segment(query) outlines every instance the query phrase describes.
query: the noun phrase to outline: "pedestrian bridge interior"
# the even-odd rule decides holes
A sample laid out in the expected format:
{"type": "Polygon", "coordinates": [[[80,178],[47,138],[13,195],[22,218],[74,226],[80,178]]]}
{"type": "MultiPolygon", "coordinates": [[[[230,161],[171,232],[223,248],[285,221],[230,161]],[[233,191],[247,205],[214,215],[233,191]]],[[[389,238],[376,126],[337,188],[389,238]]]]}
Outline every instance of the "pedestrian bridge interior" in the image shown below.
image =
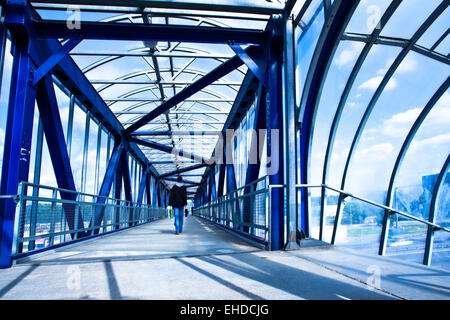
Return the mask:
{"type": "Polygon", "coordinates": [[[384,299],[450,299],[450,10],[448,1],[390,0],[347,1],[343,0],[175,0],[90,0],[1,0],[0,52],[0,299],[384,299]],[[173,218],[168,214],[169,194],[180,175],[187,190],[188,204],[182,234],[175,235],[173,218]]]}

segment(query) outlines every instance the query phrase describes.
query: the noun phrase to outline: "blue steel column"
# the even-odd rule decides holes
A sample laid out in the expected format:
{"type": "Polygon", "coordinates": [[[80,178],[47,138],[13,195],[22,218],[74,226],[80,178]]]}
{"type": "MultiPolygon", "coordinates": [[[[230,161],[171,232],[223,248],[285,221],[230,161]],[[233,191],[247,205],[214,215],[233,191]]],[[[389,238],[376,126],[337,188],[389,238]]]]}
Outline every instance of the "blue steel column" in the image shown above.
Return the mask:
{"type": "MultiPolygon", "coordinates": [[[[124,150],[122,153],[122,158],[121,162],[123,179],[125,195],[125,199],[128,203],[128,205],[130,205],[132,201],[132,194],[131,183],[128,157],[128,153],[124,150]]],[[[133,210],[129,209],[129,221],[133,220],[132,219],[133,210]]],[[[132,226],[131,221],[128,226],[132,226]]]]}
{"type": "Polygon", "coordinates": [[[115,228],[116,230],[120,228],[120,215],[121,209],[120,205],[122,205],[121,201],[122,191],[122,167],[120,163],[120,162],[122,158],[121,153],[122,155],[123,150],[119,152],[119,151],[115,152],[116,148],[119,144],[115,138],[115,148],[112,153],[110,160],[110,163],[116,153],[118,158],[117,169],[115,173],[114,180],[114,198],[117,199],[116,204],[117,206],[115,210],[115,228]]]}
{"type": "MultiPolygon", "coordinates": [[[[283,152],[283,107],[282,72],[283,34],[282,17],[278,15],[272,16],[268,48],[269,52],[268,79],[269,88],[268,90],[266,115],[267,133],[267,159],[271,159],[270,166],[272,169],[275,165],[276,172],[269,172],[269,185],[284,185],[283,152]],[[278,140],[272,141],[272,130],[278,130],[278,140]],[[272,155],[272,149],[275,151],[272,155]]],[[[273,188],[270,197],[270,205],[271,211],[267,213],[271,216],[271,233],[271,250],[279,250],[283,248],[284,244],[284,192],[283,188],[273,188]]]]}
{"type": "Polygon", "coordinates": [[[69,159],[71,155],[72,136],[73,128],[73,126],[74,108],[75,104],[75,97],[73,94],[70,96],[69,109],[68,119],[67,130],[67,144],[69,159]]]}
{"type": "MultiPolygon", "coordinates": [[[[5,135],[2,175],[0,187],[0,194],[5,195],[14,195],[18,193],[18,185],[20,181],[28,181],[28,177],[30,161],[31,145],[36,88],[31,85],[35,68],[29,56],[29,50],[33,49],[29,47],[28,35],[25,29],[19,27],[12,30],[14,49],[13,55],[14,57],[11,80],[9,101],[5,135]]],[[[0,204],[0,268],[6,268],[11,266],[12,262],[11,258],[14,233],[14,226],[16,203],[11,199],[1,199],[0,204]]]]}

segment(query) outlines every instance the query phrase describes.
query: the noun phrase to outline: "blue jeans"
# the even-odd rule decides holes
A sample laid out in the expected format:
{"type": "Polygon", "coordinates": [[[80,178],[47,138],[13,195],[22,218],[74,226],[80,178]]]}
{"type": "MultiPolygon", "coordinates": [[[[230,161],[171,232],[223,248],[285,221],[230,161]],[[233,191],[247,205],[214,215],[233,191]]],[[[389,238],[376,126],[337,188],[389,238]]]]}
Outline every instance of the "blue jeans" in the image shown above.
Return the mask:
{"type": "Polygon", "coordinates": [[[178,233],[182,232],[183,225],[184,209],[183,207],[174,207],[174,218],[175,232],[179,232],[178,233]]]}

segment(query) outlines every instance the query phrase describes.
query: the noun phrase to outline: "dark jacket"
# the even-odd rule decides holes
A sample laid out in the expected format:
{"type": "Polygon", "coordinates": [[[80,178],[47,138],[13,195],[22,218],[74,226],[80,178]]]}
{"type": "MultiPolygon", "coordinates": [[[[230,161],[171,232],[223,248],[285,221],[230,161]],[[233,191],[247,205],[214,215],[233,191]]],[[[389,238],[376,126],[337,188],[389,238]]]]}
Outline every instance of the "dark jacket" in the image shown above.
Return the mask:
{"type": "Polygon", "coordinates": [[[172,207],[183,207],[187,204],[187,200],[186,187],[182,186],[180,187],[176,185],[174,185],[171,190],[170,194],[169,203],[172,207]]]}

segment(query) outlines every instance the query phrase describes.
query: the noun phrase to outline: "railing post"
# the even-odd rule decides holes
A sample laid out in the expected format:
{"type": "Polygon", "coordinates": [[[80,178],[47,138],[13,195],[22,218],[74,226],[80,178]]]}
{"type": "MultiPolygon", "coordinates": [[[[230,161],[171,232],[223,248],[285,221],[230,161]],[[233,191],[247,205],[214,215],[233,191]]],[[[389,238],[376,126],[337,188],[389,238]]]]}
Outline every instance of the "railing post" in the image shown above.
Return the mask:
{"type": "MultiPolygon", "coordinates": [[[[23,251],[23,245],[20,239],[23,238],[23,235],[25,223],[23,223],[23,227],[21,227],[23,220],[24,222],[24,217],[22,213],[23,211],[23,193],[22,191],[23,187],[23,183],[20,183],[19,186],[20,193],[19,194],[19,207],[18,211],[16,206],[15,216],[14,229],[13,238],[13,242],[12,255],[19,253],[23,251]]],[[[10,199],[8,199],[3,200],[6,201],[10,199]]]]}
{"type": "Polygon", "coordinates": [[[53,199],[51,207],[51,213],[50,226],[49,235],[50,233],[49,242],[49,246],[52,246],[54,243],[54,238],[53,234],[55,233],[56,213],[56,207],[57,193],[57,189],[53,189],[52,194],[52,199],[53,199]]]}
{"type": "Polygon", "coordinates": [[[271,200],[272,202],[271,195],[271,189],[270,184],[267,188],[266,201],[266,222],[267,230],[268,250],[271,251],[272,249],[272,235],[271,212],[271,200]]]}
{"type": "MultiPolygon", "coordinates": [[[[82,218],[82,211],[81,206],[79,202],[79,198],[78,195],[76,196],[77,202],[75,205],[75,209],[74,224],[74,230],[77,230],[79,226],[78,225],[78,220],[80,215],[82,218]]],[[[78,239],[78,235],[79,231],[77,231],[73,234],[75,235],[72,237],[74,240],[78,239]]],[[[84,200],[84,197],[83,198],[84,200]]]]}

